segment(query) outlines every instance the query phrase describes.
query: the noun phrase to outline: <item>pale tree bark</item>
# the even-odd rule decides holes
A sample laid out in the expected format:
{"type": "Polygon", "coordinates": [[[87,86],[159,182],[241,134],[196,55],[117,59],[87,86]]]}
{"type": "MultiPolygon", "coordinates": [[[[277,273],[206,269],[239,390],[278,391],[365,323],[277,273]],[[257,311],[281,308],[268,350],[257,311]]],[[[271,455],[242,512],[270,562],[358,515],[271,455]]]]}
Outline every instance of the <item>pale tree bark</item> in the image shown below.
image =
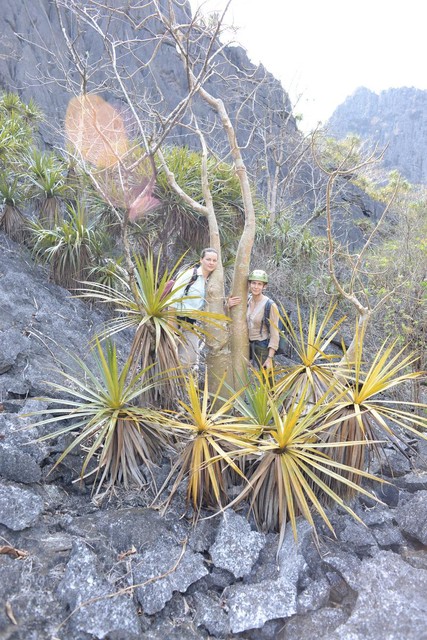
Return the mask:
{"type": "MultiPolygon", "coordinates": [[[[213,96],[200,83],[196,88],[200,96],[215,110],[218,115],[228,142],[230,155],[240,184],[245,219],[243,231],[240,238],[236,255],[231,291],[230,295],[242,297],[242,304],[234,306],[231,312],[231,361],[235,387],[239,386],[246,380],[249,351],[248,334],[246,315],[247,286],[251,254],[255,237],[255,212],[250,184],[247,171],[237,139],[235,130],[222,100],[213,96]]],[[[185,37],[179,25],[173,22],[173,11],[171,11],[171,22],[165,25],[176,43],[181,59],[185,67],[191,89],[197,85],[197,80],[188,56],[188,49],[185,37]]],[[[227,357],[227,349],[221,338],[217,342],[219,351],[222,351],[222,356],[215,359],[215,366],[211,373],[217,378],[222,376],[225,369],[215,367],[222,366],[227,357]]],[[[216,238],[217,223],[215,213],[211,205],[208,219],[212,241],[216,238]]],[[[221,276],[219,271],[212,279],[211,287],[215,287],[221,276]]],[[[208,302],[216,297],[212,288],[208,302]]],[[[217,288],[217,293],[223,288],[223,281],[217,288]]],[[[162,13],[158,15],[159,19],[165,19],[162,13]]],[[[207,358],[212,358],[212,351],[207,358]]]]}
{"type": "MultiPolygon", "coordinates": [[[[209,246],[217,250],[219,258],[217,268],[209,280],[207,289],[208,311],[217,314],[224,314],[225,309],[224,272],[221,255],[221,245],[218,224],[213,205],[212,196],[209,184],[208,161],[208,150],[205,138],[196,123],[195,127],[199,136],[202,149],[201,184],[205,204],[203,205],[191,198],[177,183],[175,177],[168,167],[162,152],[157,152],[159,157],[169,185],[179,194],[181,198],[208,221],[210,240],[209,246]]],[[[206,331],[206,343],[208,350],[206,363],[209,375],[209,385],[212,390],[217,389],[218,381],[224,377],[230,386],[234,385],[233,367],[231,365],[231,355],[229,345],[230,340],[229,325],[226,321],[218,321],[205,327],[206,331]]]]}
{"type": "Polygon", "coordinates": [[[241,297],[242,303],[232,308],[231,343],[232,365],[235,386],[239,386],[246,378],[249,352],[248,333],[246,318],[246,302],[248,286],[248,278],[251,254],[255,238],[255,212],[251,190],[246,167],[237,142],[236,133],[222,101],[215,98],[202,88],[198,91],[206,101],[216,109],[228,138],[232,159],[240,184],[245,216],[244,228],[240,238],[237,250],[232,282],[231,295],[241,297]]]}

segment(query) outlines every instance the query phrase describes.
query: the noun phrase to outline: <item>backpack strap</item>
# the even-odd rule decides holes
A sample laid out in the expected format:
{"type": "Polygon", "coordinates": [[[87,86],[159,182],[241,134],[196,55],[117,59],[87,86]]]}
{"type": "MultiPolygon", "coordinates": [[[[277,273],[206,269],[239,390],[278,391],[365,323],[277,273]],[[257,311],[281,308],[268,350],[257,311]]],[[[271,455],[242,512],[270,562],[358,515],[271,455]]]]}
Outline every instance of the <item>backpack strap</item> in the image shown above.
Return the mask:
{"type": "Polygon", "coordinates": [[[266,305],[265,303],[263,318],[261,322],[260,329],[260,336],[262,333],[263,325],[265,324],[269,332],[270,324],[270,312],[273,301],[269,298],[267,298],[266,305]]]}
{"type": "Polygon", "coordinates": [[[184,290],[184,291],[183,295],[186,296],[188,295],[188,292],[194,282],[197,280],[198,276],[198,267],[196,266],[194,266],[192,275],[189,281],[184,290]]]}

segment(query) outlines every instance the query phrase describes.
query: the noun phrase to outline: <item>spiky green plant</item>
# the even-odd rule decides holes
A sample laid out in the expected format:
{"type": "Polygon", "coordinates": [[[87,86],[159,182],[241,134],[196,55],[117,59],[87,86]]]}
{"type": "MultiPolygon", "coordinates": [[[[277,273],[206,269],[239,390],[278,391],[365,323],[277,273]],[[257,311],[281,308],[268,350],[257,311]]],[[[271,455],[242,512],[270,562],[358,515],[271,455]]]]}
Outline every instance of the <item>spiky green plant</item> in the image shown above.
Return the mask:
{"type": "Polygon", "coordinates": [[[89,270],[87,275],[89,280],[99,283],[108,290],[113,292],[117,290],[123,291],[124,287],[123,283],[126,282],[127,274],[123,266],[123,258],[114,259],[109,257],[101,259],[100,264],[96,265],[89,270]]]}
{"type": "MultiPolygon", "coordinates": [[[[163,205],[151,215],[162,225],[162,235],[164,239],[176,243],[178,238],[183,246],[206,246],[209,242],[209,235],[206,220],[197,213],[170,188],[164,173],[160,168],[157,178],[156,195],[163,205]]],[[[242,224],[242,218],[241,214],[243,207],[240,184],[230,164],[216,160],[212,155],[208,161],[208,171],[213,202],[222,239],[226,243],[236,237],[236,233],[242,224]]],[[[185,147],[168,147],[164,152],[167,163],[177,182],[195,200],[203,204],[204,200],[201,181],[201,154],[190,150],[185,147]]]]}
{"type": "MultiPolygon", "coordinates": [[[[352,469],[336,461],[325,453],[327,446],[321,440],[322,432],[340,422],[340,418],[330,419],[329,415],[336,399],[331,399],[335,391],[331,389],[313,406],[309,400],[310,391],[307,385],[299,395],[298,401],[293,403],[288,409],[279,410],[274,401],[270,400],[272,423],[262,428],[257,437],[255,460],[247,472],[248,481],[237,498],[232,501],[229,506],[235,506],[248,499],[257,524],[262,529],[269,531],[280,531],[279,547],[283,540],[286,522],[290,521],[295,537],[297,537],[296,518],[301,515],[316,529],[313,512],[317,512],[332,532],[333,528],[324,507],[325,502],[331,501],[339,505],[360,522],[359,517],[343,500],[338,489],[342,484],[351,491],[358,491],[366,495],[371,495],[345,475],[349,473],[376,480],[371,474],[359,469],[352,469]]],[[[338,443],[333,446],[344,448],[354,443],[338,443]]],[[[252,438],[251,445],[255,445],[252,438]]]]}
{"type": "Polygon", "coordinates": [[[68,289],[80,289],[82,281],[86,280],[88,270],[96,264],[98,255],[102,254],[102,247],[105,242],[104,232],[92,221],[88,221],[87,213],[83,204],[78,202],[76,206],[67,205],[68,217],[52,229],[46,228],[40,223],[31,223],[31,233],[33,244],[33,254],[35,258],[50,266],[50,274],[54,282],[68,289]]]}
{"type": "Polygon", "coordinates": [[[29,109],[33,110],[33,103],[30,102],[28,106],[20,100],[17,94],[11,93],[5,93],[0,96],[0,162],[6,167],[13,167],[15,173],[18,173],[20,167],[25,165],[24,156],[28,154],[34,139],[35,126],[40,117],[39,113],[33,118],[28,117],[29,109]]]}
{"type": "MultiPolygon", "coordinates": [[[[278,385],[278,392],[288,394],[288,403],[292,405],[305,388],[309,390],[307,400],[315,404],[319,399],[332,384],[336,375],[338,356],[328,353],[327,349],[337,334],[339,327],[346,318],[342,317],[335,322],[332,317],[336,309],[336,304],[330,305],[323,317],[319,318],[317,309],[310,309],[307,330],[305,330],[299,303],[297,307],[298,318],[296,330],[284,308],[280,311],[286,330],[286,336],[289,341],[296,356],[299,360],[296,364],[285,368],[283,376],[278,385]]],[[[341,367],[341,375],[345,375],[345,370],[341,367]]]]}
{"type": "MultiPolygon", "coordinates": [[[[95,368],[90,368],[83,360],[74,356],[75,370],[67,367],[60,370],[64,383],[48,383],[61,397],[48,399],[55,405],[48,412],[52,415],[31,425],[37,427],[60,423],[60,427],[42,436],[40,440],[56,438],[68,433],[78,432],[54,464],[55,468],[73,451],[81,446],[86,452],[80,476],[95,474],[94,497],[100,496],[101,488],[104,496],[112,491],[117,483],[123,483],[126,488],[133,482],[142,489],[149,480],[140,465],[145,464],[150,476],[153,468],[170,444],[166,428],[159,425],[161,417],[155,410],[135,404],[135,400],[144,396],[155,382],[146,370],[130,377],[131,362],[129,358],[120,369],[116,346],[108,340],[104,350],[96,339],[95,368]],[[88,469],[94,461],[96,467],[92,470],[88,469]]],[[[38,410],[30,415],[46,413],[38,410]]]]}
{"type": "Polygon", "coordinates": [[[104,338],[124,330],[130,330],[134,332],[130,353],[133,372],[139,369],[147,370],[152,366],[157,376],[157,380],[162,382],[158,389],[153,386],[151,399],[153,403],[162,400],[165,406],[169,406],[179,393],[180,387],[177,372],[179,365],[176,344],[176,313],[170,307],[172,292],[165,294],[165,288],[172,274],[166,270],[160,275],[161,260],[159,255],[156,264],[151,253],[145,261],[138,256],[134,256],[135,264],[135,287],[130,286],[128,274],[117,272],[111,275],[115,284],[98,282],[87,282],[81,297],[90,297],[110,306],[114,306],[120,314],[107,323],[100,335],[104,338]]]}
{"type": "MultiPolygon", "coordinates": [[[[381,445],[376,444],[377,440],[388,441],[397,446],[400,441],[403,445],[402,452],[406,446],[404,432],[427,438],[427,404],[392,399],[394,391],[399,387],[424,376],[424,372],[410,370],[417,357],[414,353],[407,353],[405,348],[396,351],[396,341],[389,344],[386,339],[375,355],[369,368],[365,372],[363,361],[363,336],[357,339],[354,367],[354,375],[351,379],[347,378],[346,390],[340,400],[336,402],[330,414],[332,418],[338,418],[338,423],[324,431],[324,441],[331,443],[353,441],[365,442],[374,453],[380,454],[381,445]]],[[[329,453],[342,462],[362,469],[365,462],[364,448],[354,445],[341,450],[335,449],[329,453]]]]}
{"type": "MultiPolygon", "coordinates": [[[[171,280],[181,260],[170,271],[166,269],[161,273],[162,268],[161,253],[156,260],[150,252],[145,259],[135,255],[134,287],[130,286],[129,279],[118,276],[118,285],[114,290],[100,283],[87,283],[82,296],[96,299],[106,304],[115,306],[120,314],[109,322],[100,336],[104,337],[111,336],[120,331],[128,329],[135,331],[130,356],[133,361],[133,370],[144,369],[152,365],[158,380],[163,380],[159,389],[153,390],[153,402],[162,402],[164,406],[170,406],[180,394],[181,384],[179,374],[180,365],[177,352],[177,341],[182,335],[176,321],[176,310],[170,306],[177,295],[176,291],[167,292],[166,287],[169,280],[171,280]]],[[[220,314],[192,312],[192,317],[202,318],[207,322],[224,321],[225,317],[220,314]]],[[[190,329],[200,333],[207,332],[191,324],[190,329]]]]}
{"type": "Polygon", "coordinates": [[[18,206],[21,195],[21,190],[22,186],[17,177],[8,180],[5,176],[0,176],[0,199],[2,207],[0,211],[0,229],[9,235],[14,241],[23,241],[27,235],[27,218],[23,215],[18,206]]]}
{"type": "Polygon", "coordinates": [[[66,180],[65,169],[64,163],[54,154],[47,154],[34,149],[27,159],[27,166],[26,170],[29,183],[28,193],[29,197],[35,200],[38,206],[40,223],[49,228],[52,228],[60,222],[61,216],[61,207],[66,198],[71,196],[72,192],[66,180]]]}
{"type": "Polygon", "coordinates": [[[273,417],[272,405],[281,407],[285,399],[285,395],[282,389],[278,390],[278,382],[272,374],[264,369],[259,369],[254,367],[250,367],[250,380],[244,387],[244,393],[237,397],[235,403],[235,410],[249,422],[258,425],[261,431],[265,427],[271,424],[273,417]]]}
{"type": "Polygon", "coordinates": [[[187,491],[187,505],[192,504],[194,520],[198,519],[202,508],[222,509],[228,501],[228,491],[229,469],[240,477],[244,477],[239,465],[235,463],[235,458],[246,455],[252,451],[251,438],[259,427],[251,424],[243,418],[235,415],[233,408],[243,389],[226,399],[221,398],[222,380],[218,385],[217,391],[213,394],[209,392],[206,373],[203,388],[199,388],[198,380],[191,373],[185,382],[187,400],[179,400],[179,411],[169,412],[166,423],[173,431],[178,441],[178,453],[164,487],[176,474],[166,506],[167,506],[183,480],[188,478],[187,491]]]}

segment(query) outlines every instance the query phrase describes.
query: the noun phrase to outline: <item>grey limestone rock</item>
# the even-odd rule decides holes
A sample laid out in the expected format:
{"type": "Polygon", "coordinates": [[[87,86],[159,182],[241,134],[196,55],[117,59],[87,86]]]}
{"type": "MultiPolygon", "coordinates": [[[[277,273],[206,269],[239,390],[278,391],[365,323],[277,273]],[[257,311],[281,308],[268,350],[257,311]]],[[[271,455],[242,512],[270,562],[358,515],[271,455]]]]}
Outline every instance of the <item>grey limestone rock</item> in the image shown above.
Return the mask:
{"type": "Polygon", "coordinates": [[[418,540],[423,544],[427,544],[427,491],[423,490],[418,492],[403,504],[398,506],[396,513],[396,520],[402,532],[418,540]]]}
{"type": "Polygon", "coordinates": [[[88,549],[84,543],[76,541],[62,581],[58,587],[58,597],[69,609],[71,613],[67,620],[68,637],[78,638],[87,634],[92,638],[101,639],[129,640],[138,638],[141,630],[135,608],[131,600],[125,593],[121,593],[117,585],[108,581],[98,566],[96,555],[88,549]]]}
{"type": "Polygon", "coordinates": [[[10,327],[5,323],[3,327],[1,322],[0,327],[0,375],[5,373],[11,369],[20,354],[25,353],[28,347],[29,339],[20,331],[14,327],[10,327]]]}
{"type": "Polygon", "coordinates": [[[395,484],[399,487],[406,491],[414,493],[421,490],[427,490],[427,470],[414,471],[396,479],[395,484]]]}
{"type": "Polygon", "coordinates": [[[21,487],[11,484],[0,484],[0,522],[13,531],[20,531],[35,524],[39,518],[43,510],[44,504],[40,496],[31,489],[21,487]]]}
{"type": "Polygon", "coordinates": [[[194,598],[196,610],[195,619],[195,623],[198,627],[203,626],[208,632],[216,637],[226,637],[229,632],[229,625],[228,616],[222,598],[208,594],[197,593],[194,598]]]}
{"type": "Polygon", "coordinates": [[[259,553],[265,544],[265,536],[251,529],[249,522],[243,517],[231,511],[227,511],[224,515],[214,543],[210,548],[210,553],[213,564],[217,567],[228,570],[236,577],[242,577],[249,574],[258,557],[259,553]]]}
{"type": "Polygon", "coordinates": [[[184,549],[183,545],[173,544],[165,545],[164,540],[158,540],[154,545],[132,559],[133,568],[134,584],[137,599],[143,607],[144,613],[151,615],[161,611],[165,605],[171,598],[175,591],[185,592],[191,584],[199,580],[208,573],[203,556],[188,549],[184,549]]]}
{"type": "Polygon", "coordinates": [[[28,484],[39,482],[42,474],[40,467],[34,459],[26,452],[15,448],[7,444],[0,443],[0,473],[5,479],[28,484]]]}
{"type": "Polygon", "coordinates": [[[329,581],[325,578],[311,582],[303,592],[298,596],[297,603],[297,614],[303,614],[309,611],[320,609],[322,607],[326,606],[329,600],[331,587],[329,581]]]}
{"type": "Polygon", "coordinates": [[[427,91],[409,87],[393,88],[382,91],[377,94],[364,87],[360,87],[335,110],[327,124],[328,132],[338,138],[344,138],[349,134],[355,134],[366,140],[370,140],[385,150],[383,163],[386,169],[398,169],[402,175],[415,184],[425,184],[427,180],[427,166],[425,160],[427,105],[427,91]]]}
{"type": "Polygon", "coordinates": [[[330,640],[330,634],[347,620],[348,614],[344,608],[334,607],[325,607],[315,611],[310,611],[301,615],[294,616],[283,624],[280,633],[276,636],[275,640],[317,640],[321,639],[330,640]]]}
{"type": "Polygon", "coordinates": [[[360,566],[360,570],[353,583],[359,593],[353,610],[347,621],[341,625],[329,636],[328,640],[401,640],[426,640],[427,636],[426,620],[427,616],[427,571],[412,567],[392,551],[381,551],[372,559],[365,559],[360,566]]]}
{"type": "Polygon", "coordinates": [[[261,628],[267,621],[279,618],[286,618],[295,614],[297,609],[297,587],[285,577],[281,577],[276,580],[268,580],[255,584],[236,584],[226,589],[224,595],[229,612],[230,630],[235,633],[261,628]]]}

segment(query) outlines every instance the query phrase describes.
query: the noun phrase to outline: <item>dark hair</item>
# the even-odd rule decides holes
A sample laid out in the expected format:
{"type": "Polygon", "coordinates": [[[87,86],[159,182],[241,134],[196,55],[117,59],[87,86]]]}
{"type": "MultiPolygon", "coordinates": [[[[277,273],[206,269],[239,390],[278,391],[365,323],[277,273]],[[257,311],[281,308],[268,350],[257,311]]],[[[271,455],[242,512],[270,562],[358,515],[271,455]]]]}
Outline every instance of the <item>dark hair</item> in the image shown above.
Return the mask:
{"type": "Polygon", "coordinates": [[[219,255],[219,254],[217,250],[213,248],[209,247],[205,248],[204,248],[201,253],[200,256],[201,259],[205,257],[206,254],[210,252],[214,252],[218,257],[219,255]]]}

